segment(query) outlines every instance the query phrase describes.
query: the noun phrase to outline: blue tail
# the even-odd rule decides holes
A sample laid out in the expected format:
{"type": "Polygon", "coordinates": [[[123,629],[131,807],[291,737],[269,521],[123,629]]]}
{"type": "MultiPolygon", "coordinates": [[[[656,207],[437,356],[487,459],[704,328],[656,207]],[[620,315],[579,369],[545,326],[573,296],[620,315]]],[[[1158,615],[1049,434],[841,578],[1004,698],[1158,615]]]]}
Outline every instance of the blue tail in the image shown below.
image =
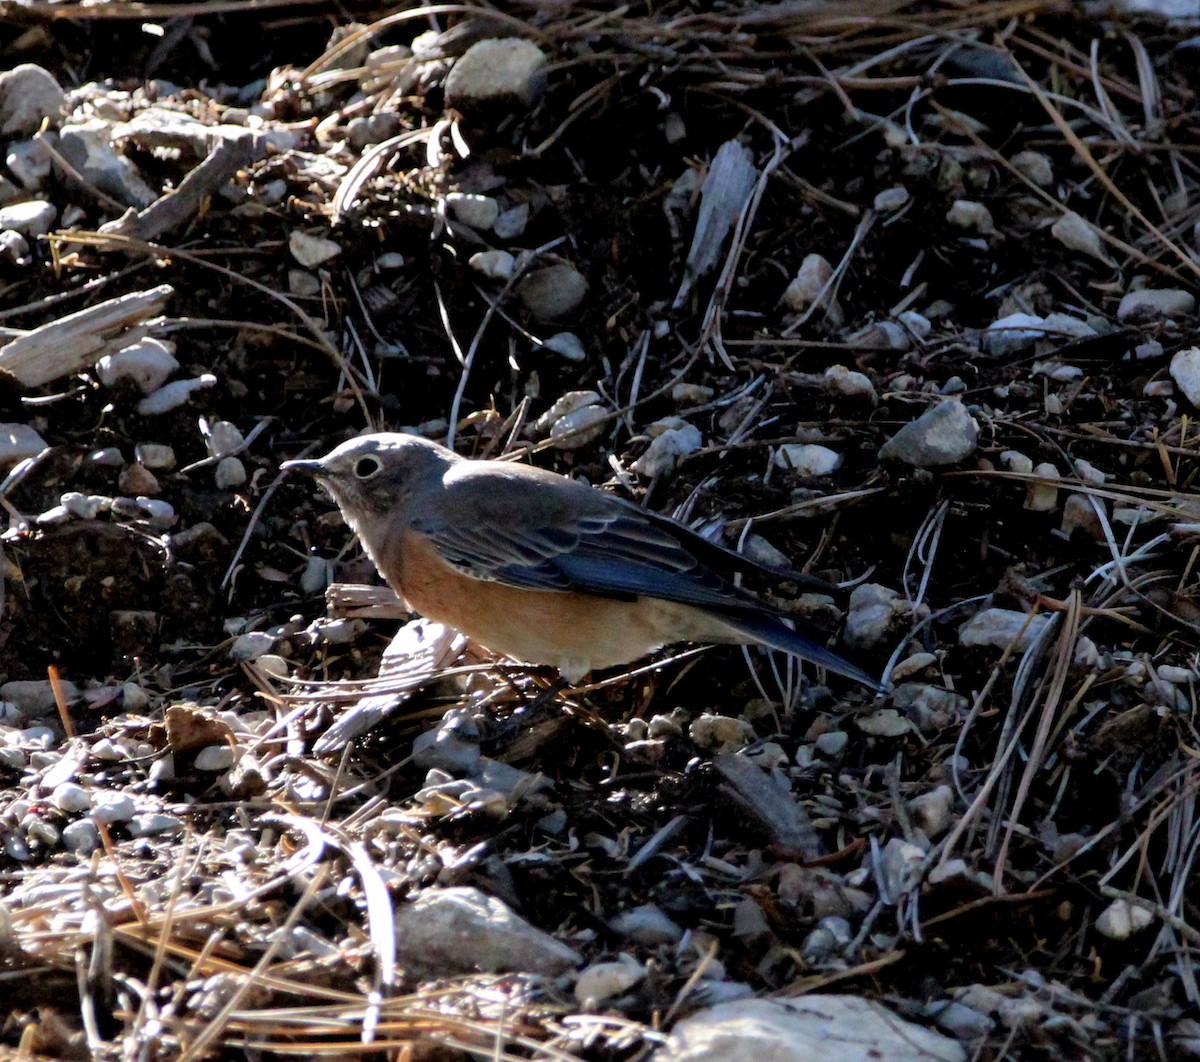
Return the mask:
{"type": "Polygon", "coordinates": [[[730,628],[761,644],[803,659],[857,682],[877,692],[883,692],[884,688],[881,683],[828,648],[813,641],[771,616],[726,616],[722,617],[730,628]]]}

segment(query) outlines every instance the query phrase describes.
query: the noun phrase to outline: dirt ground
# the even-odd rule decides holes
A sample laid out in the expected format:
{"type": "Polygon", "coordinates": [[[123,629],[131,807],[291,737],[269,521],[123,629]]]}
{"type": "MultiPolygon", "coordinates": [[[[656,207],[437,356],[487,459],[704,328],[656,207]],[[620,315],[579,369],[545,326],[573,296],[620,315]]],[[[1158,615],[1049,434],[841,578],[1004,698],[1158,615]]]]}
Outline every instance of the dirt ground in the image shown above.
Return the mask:
{"type": "Polygon", "coordinates": [[[53,205],[52,221],[0,246],[0,339],[41,338],[60,368],[37,382],[0,346],[2,430],[34,429],[42,445],[8,459],[0,653],[0,720],[0,1044],[53,1057],[184,1057],[388,1050],[398,1057],[643,1058],[680,1017],[726,999],[849,992],[944,1033],[978,1059],[1197,1057],[1198,681],[1195,323],[1199,50],[1190,27],[1030,2],[817,5],[561,3],[394,12],[358,4],[23,5],[0,22],[5,67],[36,63],[66,92],[59,107],[32,124],[0,96],[8,175],[0,210],[33,199],[53,205]],[[381,584],[330,502],[279,463],[321,453],[366,429],[415,430],[470,455],[532,461],[681,518],[761,561],[828,579],[827,596],[784,578],[747,582],[892,690],[880,700],[848,681],[735,648],[676,649],[561,694],[544,673],[501,663],[348,584],[381,584]],[[381,924],[380,908],[467,886],[497,900],[576,956],[564,969],[448,957],[428,968],[381,924]],[[154,393],[93,366],[140,337],[139,328],[174,349],[170,380],[198,382],[173,409],[146,412],[154,393]],[[494,97],[463,85],[472,47],[516,38],[541,52],[532,76],[494,97]],[[62,332],[68,315],[166,285],[164,303],[119,331],[62,332]],[[436,727],[462,761],[413,741],[436,727]],[[57,706],[45,681],[52,666],[70,686],[57,706]],[[587,996],[580,970],[616,978],[587,996]],[[384,660],[391,693],[370,685],[384,660]]]}

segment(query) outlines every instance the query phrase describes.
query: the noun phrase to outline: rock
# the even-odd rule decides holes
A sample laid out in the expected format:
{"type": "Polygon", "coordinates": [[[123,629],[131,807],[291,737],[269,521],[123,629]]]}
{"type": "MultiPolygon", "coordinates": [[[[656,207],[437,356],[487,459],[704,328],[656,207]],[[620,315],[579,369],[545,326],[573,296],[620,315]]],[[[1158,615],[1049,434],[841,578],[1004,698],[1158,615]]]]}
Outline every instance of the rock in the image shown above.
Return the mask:
{"type": "Polygon", "coordinates": [[[532,430],[535,435],[548,436],[558,449],[575,449],[586,445],[601,435],[609,413],[601,404],[601,396],[595,391],[582,390],[564,393],[534,424],[532,430]]]}
{"type": "Polygon", "coordinates": [[[763,1062],[909,1062],[966,1062],[967,1054],[962,1046],[944,1035],[905,1020],[882,1005],[859,996],[810,994],[796,999],[777,1000],[757,998],[725,1002],[696,1012],[676,1023],[665,1043],[652,1054],[650,1062],[731,1062],[754,1059],[763,1062]]]}
{"type": "Polygon", "coordinates": [[[72,491],[67,492],[60,496],[60,503],[64,509],[77,519],[86,520],[91,520],[96,518],[111,500],[102,496],[90,495],[72,491]]]}
{"type": "Polygon", "coordinates": [[[500,211],[499,206],[495,199],[489,196],[454,192],[445,195],[444,200],[446,209],[451,218],[477,230],[486,230],[491,228],[499,216],[500,211]]]}
{"type": "Polygon", "coordinates": [[[890,708],[876,710],[865,715],[858,717],[854,720],[856,726],[864,733],[870,736],[892,738],[903,736],[912,732],[913,728],[911,722],[902,716],[896,709],[890,708]]]}
{"type": "Polygon", "coordinates": [[[847,339],[857,349],[903,353],[911,347],[910,335],[904,327],[893,321],[882,321],[871,323],[856,331],[847,339]]]}
{"type": "Polygon", "coordinates": [[[94,822],[89,819],[80,819],[66,825],[62,831],[62,840],[65,847],[77,855],[84,856],[89,855],[100,847],[101,842],[99,832],[94,822]]]}
{"type": "Polygon", "coordinates": [[[157,199],[157,193],[142,177],[132,162],[114,149],[110,138],[111,126],[105,121],[94,119],[82,123],[64,125],[59,134],[59,152],[85,179],[107,195],[130,207],[141,209],[147,207],[157,199]]]}
{"type": "Polygon", "coordinates": [[[1039,316],[1018,312],[1010,314],[991,323],[983,334],[981,343],[983,351],[995,357],[1004,357],[1029,349],[1046,334],[1045,320],[1039,316]]]}
{"type": "Polygon", "coordinates": [[[2,230],[0,234],[0,261],[12,264],[24,264],[28,262],[30,251],[29,242],[20,233],[9,230],[2,230]]]}
{"type": "Polygon", "coordinates": [[[190,398],[193,392],[216,385],[217,377],[211,374],[205,374],[196,378],[174,381],[159,388],[141,400],[135,409],[138,413],[145,416],[163,414],[184,405],[190,398]]]}
{"type": "Polygon", "coordinates": [[[1022,652],[1031,646],[1052,618],[1045,614],[1032,615],[1022,612],[999,608],[990,608],[982,611],[959,628],[959,643],[965,647],[988,647],[1003,650],[1015,642],[1015,652],[1022,652]]]}
{"type": "Polygon", "coordinates": [[[323,236],[309,234],[297,229],[290,233],[288,241],[288,249],[297,262],[306,269],[312,269],[328,261],[342,253],[342,246],[335,241],[323,236]]]}
{"type": "Polygon", "coordinates": [[[574,988],[574,996],[580,1004],[592,1009],[612,998],[622,994],[644,979],[647,973],[647,968],[628,955],[623,955],[616,961],[596,963],[580,972],[574,988]]]}
{"type": "Polygon", "coordinates": [[[1051,159],[1046,154],[1036,151],[1020,151],[1010,159],[1011,165],[1039,188],[1048,188],[1054,183],[1054,177],[1051,159]]]}
{"type": "Polygon", "coordinates": [[[940,785],[932,790],[919,794],[908,802],[908,810],[916,825],[924,832],[927,838],[934,839],[946,831],[950,824],[954,798],[953,790],[947,785],[940,785]]]}
{"type": "Polygon", "coordinates": [[[1200,347],[1191,347],[1176,353],[1172,358],[1169,369],[1170,375],[1193,407],[1200,408],[1200,347]]]}
{"type": "Polygon", "coordinates": [[[160,470],[172,470],[176,465],[176,456],[173,448],[167,444],[149,443],[140,443],[135,445],[135,461],[153,471],[160,470]]]}
{"type": "Polygon", "coordinates": [[[478,252],[470,256],[468,262],[469,266],[485,278],[505,282],[511,280],[515,274],[516,268],[516,261],[513,255],[507,251],[501,250],[487,250],[478,252]]]}
{"type": "Polygon", "coordinates": [[[227,744],[205,746],[197,751],[194,760],[194,766],[197,771],[209,772],[213,773],[227,770],[233,766],[235,758],[234,748],[227,744]]]}
{"type": "Polygon", "coordinates": [[[644,904],[639,906],[620,912],[610,920],[609,927],[613,932],[625,939],[641,945],[652,946],[664,944],[677,945],[684,935],[684,930],[667,915],[656,904],[644,904]]]}
{"type": "Polygon", "coordinates": [[[447,106],[469,113],[472,109],[491,104],[509,105],[516,103],[528,108],[537,101],[545,87],[547,58],[538,46],[523,38],[499,38],[478,41],[456,60],[445,81],[444,92],[447,106]]]}
{"type": "Polygon", "coordinates": [[[0,74],[0,136],[30,136],[37,132],[45,119],[50,119],[50,125],[56,125],[65,101],[65,93],[56,80],[48,71],[34,64],[22,63],[0,74]]]}
{"type": "Polygon", "coordinates": [[[122,470],[118,478],[118,487],[124,494],[145,495],[158,494],[161,490],[159,482],[152,472],[140,463],[134,462],[122,470]]]}
{"type": "Polygon", "coordinates": [[[985,205],[971,200],[956,199],[946,215],[946,221],[950,225],[983,235],[995,234],[995,225],[990,211],[985,205]]]}
{"type": "Polygon", "coordinates": [[[852,400],[862,400],[874,405],[878,402],[878,395],[870,378],[863,373],[840,365],[833,365],[826,369],[823,377],[825,389],[829,394],[852,400]]]}
{"type": "Polygon", "coordinates": [[[499,239],[510,240],[518,237],[524,232],[529,220],[531,210],[529,202],[524,202],[516,205],[502,212],[492,226],[492,230],[499,239]]]}
{"type": "Polygon", "coordinates": [[[20,461],[36,456],[46,449],[47,445],[38,432],[28,425],[18,423],[0,424],[0,470],[10,469],[20,461]]]}
{"type": "Polygon", "coordinates": [[[54,788],[50,795],[50,803],[68,815],[76,815],[91,808],[91,801],[87,791],[81,786],[72,782],[64,782],[54,788]]]}
{"type": "Polygon", "coordinates": [[[815,748],[823,755],[830,757],[839,756],[845,749],[849,740],[849,736],[845,731],[835,730],[819,735],[814,742],[815,748]]]}
{"type": "Polygon", "coordinates": [[[104,386],[113,388],[118,382],[128,380],[148,395],[162,386],[170,375],[180,367],[174,355],[175,344],[147,337],[110,355],[106,355],[96,363],[97,377],[104,386]]]}
{"type": "Polygon", "coordinates": [[[752,727],[745,720],[712,713],[703,713],[690,724],[688,731],[689,737],[699,748],[717,754],[734,752],[745,747],[754,741],[756,736],[752,727]]]}
{"type": "MultiPolygon", "coordinates": [[[[56,706],[53,690],[48,680],[37,679],[35,680],[13,680],[0,685],[0,700],[15,704],[24,716],[37,718],[53,712],[56,706]]],[[[65,698],[68,704],[78,700],[80,695],[78,688],[74,683],[64,681],[60,683],[65,698]]]]}
{"type": "Polygon", "coordinates": [[[1097,229],[1076,213],[1068,211],[1054,223],[1050,230],[1053,237],[1070,250],[1080,252],[1107,264],[1111,261],[1104,249],[1103,243],[1097,229]]]}
{"type": "Polygon", "coordinates": [[[13,231],[29,239],[48,233],[52,230],[58,215],[57,207],[50,203],[35,199],[0,207],[0,229],[13,231]]]}
{"type": "Polygon", "coordinates": [[[245,440],[243,434],[239,428],[231,422],[224,420],[209,421],[205,418],[201,418],[200,427],[208,454],[212,457],[223,457],[237,453],[245,446],[245,440]]]}
{"type": "Polygon", "coordinates": [[[651,478],[673,471],[680,457],[696,452],[701,448],[703,440],[699,429],[693,425],[685,423],[678,427],[671,428],[654,437],[646,451],[629,466],[636,473],[651,478]]]}
{"type": "Polygon", "coordinates": [[[834,274],[833,266],[821,255],[814,253],[805,256],[796,275],[784,291],[782,301],[786,309],[794,313],[804,313],[820,299],[820,307],[824,312],[826,320],[832,327],[839,327],[844,323],[845,317],[842,308],[826,289],[834,274]]]}
{"type": "Polygon", "coordinates": [[[9,171],[25,190],[32,192],[39,190],[49,177],[52,167],[52,159],[42,142],[29,140],[15,143],[8,146],[5,156],[5,162],[9,171]]]}
{"type": "Polygon", "coordinates": [[[1117,319],[1122,323],[1132,323],[1190,315],[1194,312],[1196,304],[1195,296],[1189,292],[1181,289],[1143,289],[1129,292],[1122,298],[1117,311],[1117,319]]]}
{"type": "Polygon", "coordinates": [[[1124,899],[1116,899],[1096,919],[1096,930],[1102,935],[1113,940],[1125,940],[1134,934],[1146,929],[1153,923],[1154,915],[1149,909],[1124,899]]]}
{"type": "Polygon", "coordinates": [[[413,742],[412,757],[416,765],[425,770],[438,769],[454,776],[464,776],[473,774],[479,766],[481,757],[479,729],[470,711],[463,709],[450,709],[437,728],[420,734],[413,742]]]}
{"type": "Polygon", "coordinates": [[[1097,503],[1102,513],[1104,506],[1102,502],[1094,503],[1089,496],[1073,493],[1068,495],[1063,507],[1060,529],[1069,537],[1077,531],[1081,531],[1088,537],[1097,541],[1103,541],[1105,537],[1104,524],[1097,509],[1097,503]]]}
{"type": "Polygon", "coordinates": [[[958,463],[973,454],[978,442],[978,427],[962,403],[954,400],[945,400],[928,410],[916,420],[906,425],[880,448],[880,459],[900,461],[919,468],[929,468],[958,463]]]}
{"type": "Polygon", "coordinates": [[[221,459],[217,464],[214,470],[214,478],[216,487],[220,490],[232,490],[245,484],[248,478],[245,466],[239,457],[228,456],[221,459]]]}
{"type": "Polygon", "coordinates": [[[907,204],[911,198],[910,194],[905,186],[894,186],[877,193],[873,201],[873,209],[879,213],[893,213],[907,204]]]}
{"type": "Polygon", "coordinates": [[[879,584],[865,583],[854,588],[851,593],[843,635],[846,644],[856,649],[868,649],[881,643],[888,635],[894,622],[908,612],[908,605],[895,590],[879,584]]]}
{"type": "Polygon", "coordinates": [[[135,800],[127,793],[121,791],[103,790],[93,793],[92,817],[95,822],[110,825],[131,820],[136,812],[135,800]]]}
{"type": "Polygon", "coordinates": [[[542,345],[542,349],[550,351],[559,355],[566,361],[577,364],[585,363],[587,355],[582,342],[576,334],[571,332],[559,332],[546,339],[542,345]]]}
{"type": "Polygon", "coordinates": [[[287,285],[289,294],[299,297],[308,298],[319,296],[322,288],[321,278],[308,270],[292,268],[287,271],[287,285]]]}
{"type": "MultiPolygon", "coordinates": [[[[1058,508],[1058,486],[1054,483],[1032,483],[1028,485],[1023,508],[1035,512],[1052,512],[1058,508]]],[[[1050,462],[1041,462],[1032,470],[1034,475],[1040,479],[1058,480],[1058,468],[1050,462]]]]}
{"type": "Polygon", "coordinates": [[[842,464],[842,456],[828,447],[815,444],[782,444],[773,455],[773,462],[776,467],[811,478],[829,475],[842,464]]]}
{"type": "Polygon", "coordinates": [[[517,284],[517,295],[528,311],[541,320],[561,319],[579,308],[587,294],[588,286],[586,278],[568,263],[557,263],[530,272],[517,284]]]}
{"type": "Polygon", "coordinates": [[[130,834],[136,837],[169,835],[174,836],[184,833],[187,824],[178,816],[161,813],[148,813],[135,816],[129,827],[130,834]]]}
{"type": "Polygon", "coordinates": [[[273,649],[278,639],[273,635],[263,631],[254,631],[239,635],[234,641],[230,649],[230,657],[236,661],[252,661],[264,655],[273,649]]]}
{"type": "Polygon", "coordinates": [[[419,976],[447,977],[476,972],[516,971],[554,976],[579,965],[581,958],[577,953],[516,915],[505,903],[472,887],[428,888],[413,901],[397,908],[395,915],[397,961],[419,976]]]}

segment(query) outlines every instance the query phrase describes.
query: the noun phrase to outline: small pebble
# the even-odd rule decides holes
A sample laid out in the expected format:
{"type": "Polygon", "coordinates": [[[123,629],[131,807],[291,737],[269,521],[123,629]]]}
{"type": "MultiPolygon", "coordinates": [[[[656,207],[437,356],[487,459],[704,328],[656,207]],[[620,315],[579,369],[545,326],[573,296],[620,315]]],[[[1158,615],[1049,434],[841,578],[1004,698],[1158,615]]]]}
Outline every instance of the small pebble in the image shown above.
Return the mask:
{"type": "Polygon", "coordinates": [[[51,803],[65,813],[70,814],[77,814],[87,810],[91,807],[91,801],[86,789],[74,782],[65,782],[55,787],[50,796],[51,803]]]}
{"type": "Polygon", "coordinates": [[[115,791],[102,791],[94,795],[92,814],[94,821],[109,825],[130,820],[136,812],[136,806],[132,797],[126,793],[115,791]]]}
{"type": "Polygon", "coordinates": [[[514,277],[516,270],[516,261],[513,255],[506,251],[493,249],[474,253],[468,260],[469,266],[487,279],[508,282],[514,277]]]}
{"type": "Polygon", "coordinates": [[[214,478],[216,487],[220,490],[233,490],[245,484],[248,478],[245,466],[239,457],[228,456],[221,459],[217,464],[214,470],[214,478]]]}
{"type": "Polygon", "coordinates": [[[306,269],[311,269],[324,263],[341,254],[342,248],[339,243],[323,236],[309,234],[299,230],[293,230],[289,236],[288,249],[297,262],[306,269]]]}
{"type": "Polygon", "coordinates": [[[1018,152],[1010,160],[1011,165],[1019,172],[1040,188],[1048,188],[1053,184],[1054,178],[1052,164],[1050,157],[1041,152],[1031,150],[1018,152]]]}
{"type": "Polygon", "coordinates": [[[773,456],[774,466],[787,471],[792,471],[806,477],[817,477],[829,475],[842,464],[842,456],[828,447],[815,444],[782,444],[773,456]]]}
{"type": "Polygon", "coordinates": [[[530,205],[526,203],[521,203],[502,212],[492,226],[492,230],[498,238],[504,240],[515,239],[523,233],[528,223],[530,212],[530,205]]]}
{"type": "Polygon", "coordinates": [[[489,230],[499,217],[500,209],[495,199],[490,196],[453,192],[447,194],[444,200],[447,211],[453,219],[477,230],[489,230]]]}
{"type": "Polygon", "coordinates": [[[544,52],[533,42],[518,37],[485,39],[472,44],[454,63],[444,83],[445,102],[448,106],[466,113],[488,105],[513,104],[530,107],[537,101],[545,87],[548,60],[544,52]]]}
{"type": "Polygon", "coordinates": [[[53,228],[58,215],[57,209],[53,204],[39,200],[31,200],[0,207],[0,230],[11,230],[28,239],[49,233],[53,228]]]}
{"type": "Polygon", "coordinates": [[[845,749],[849,740],[849,735],[843,731],[835,730],[820,735],[815,739],[814,744],[818,751],[829,757],[839,756],[845,749]]]}
{"type": "Polygon", "coordinates": [[[1191,315],[1195,311],[1196,303],[1195,296],[1190,292],[1180,289],[1152,289],[1146,288],[1129,292],[1122,298],[1117,311],[1117,319],[1122,323],[1132,323],[1191,315]]]}
{"type": "Polygon", "coordinates": [[[74,821],[65,826],[62,832],[62,840],[65,847],[77,855],[84,856],[89,855],[100,847],[100,838],[99,831],[94,822],[87,818],[74,821]]]}
{"type": "Polygon", "coordinates": [[[882,446],[879,452],[880,459],[898,461],[920,468],[938,467],[957,463],[972,455],[978,444],[978,427],[964,405],[959,401],[948,399],[929,409],[916,420],[906,425],[882,446]]]}
{"type": "Polygon", "coordinates": [[[1109,262],[1099,232],[1088,222],[1076,213],[1067,211],[1051,226],[1051,235],[1067,248],[1089,256],[1105,263],[1109,262]]]}
{"type": "Polygon", "coordinates": [[[1116,899],[1096,918],[1096,930],[1102,935],[1110,939],[1122,941],[1150,926],[1154,920],[1154,915],[1149,909],[1122,899],[1116,899]]]}
{"type": "Polygon", "coordinates": [[[141,400],[135,409],[138,413],[145,416],[158,415],[171,411],[187,403],[194,392],[217,384],[217,377],[211,374],[204,374],[196,378],[174,381],[159,388],[141,400]]]}
{"type": "Polygon", "coordinates": [[[538,318],[544,320],[557,320],[565,317],[578,309],[586,297],[589,285],[585,277],[571,265],[563,262],[536,269],[524,276],[517,286],[517,295],[528,311],[538,318]]]}
{"type": "Polygon", "coordinates": [[[831,394],[854,400],[861,400],[876,404],[878,400],[877,392],[870,378],[861,372],[849,369],[842,365],[834,365],[826,368],[823,379],[826,391],[831,394]]]}
{"type": "Polygon", "coordinates": [[[185,822],[177,816],[161,813],[149,813],[135,816],[130,827],[130,833],[134,836],[178,835],[185,831],[185,822]]]}
{"type": "Polygon", "coordinates": [[[557,354],[567,361],[573,363],[583,363],[586,359],[586,352],[582,342],[576,334],[571,332],[561,332],[553,335],[544,341],[542,348],[557,354]]]}
{"type": "Polygon", "coordinates": [[[170,342],[147,337],[110,355],[103,356],[96,364],[97,377],[103,385],[111,388],[124,379],[132,382],[144,394],[150,394],[163,385],[171,374],[180,367],[174,355],[175,345],[170,342]]]}
{"type": "Polygon", "coordinates": [[[595,1006],[627,991],[645,978],[648,969],[629,956],[623,956],[618,961],[595,963],[580,972],[574,988],[574,995],[579,1003],[595,1006]]]}
{"type": "Polygon", "coordinates": [[[234,641],[230,650],[230,657],[236,661],[252,661],[274,649],[277,640],[276,636],[263,631],[254,631],[239,635],[234,641]]]}
{"type": "Polygon", "coordinates": [[[802,313],[821,299],[821,306],[827,321],[832,327],[839,327],[844,323],[845,317],[842,308],[826,289],[834,274],[833,266],[821,255],[814,253],[805,256],[796,275],[787,287],[782,297],[782,301],[786,309],[794,313],[802,313]]]}
{"type": "Polygon", "coordinates": [[[234,764],[234,749],[226,744],[206,746],[197,752],[194,761],[195,770],[207,772],[216,772],[228,770],[234,764]]]}
{"type": "Polygon", "coordinates": [[[995,225],[990,210],[983,204],[969,200],[959,199],[954,201],[946,216],[946,222],[953,226],[982,235],[990,235],[995,233],[995,225]]]}
{"type": "Polygon", "coordinates": [[[135,446],[135,460],[146,468],[152,470],[169,470],[174,468],[176,464],[176,456],[173,448],[167,444],[149,443],[140,443],[135,446]]]}
{"type": "Polygon", "coordinates": [[[892,213],[898,210],[909,202],[911,197],[907,189],[903,186],[894,186],[878,193],[875,197],[873,203],[874,210],[880,213],[892,213]]]}

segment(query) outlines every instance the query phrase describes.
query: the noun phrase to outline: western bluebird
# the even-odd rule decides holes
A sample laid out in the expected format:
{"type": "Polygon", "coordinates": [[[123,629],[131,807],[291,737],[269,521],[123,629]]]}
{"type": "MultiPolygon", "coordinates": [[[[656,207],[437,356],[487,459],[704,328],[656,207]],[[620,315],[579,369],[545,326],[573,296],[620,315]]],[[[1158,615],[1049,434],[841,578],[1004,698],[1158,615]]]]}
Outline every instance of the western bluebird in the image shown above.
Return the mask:
{"type": "Polygon", "coordinates": [[[461,631],[491,651],[527,663],[554,665],[568,682],[576,683],[593,669],[625,664],[675,642],[760,644],[790,653],[877,690],[880,685],[863,671],[789,627],[778,614],[720,573],[751,570],[780,575],[704,538],[678,522],[571,479],[527,465],[464,458],[434,442],[408,434],[378,433],[351,439],[318,460],[288,461],[281,467],[309,472],[326,488],[385,580],[415,611],[461,631]]]}

